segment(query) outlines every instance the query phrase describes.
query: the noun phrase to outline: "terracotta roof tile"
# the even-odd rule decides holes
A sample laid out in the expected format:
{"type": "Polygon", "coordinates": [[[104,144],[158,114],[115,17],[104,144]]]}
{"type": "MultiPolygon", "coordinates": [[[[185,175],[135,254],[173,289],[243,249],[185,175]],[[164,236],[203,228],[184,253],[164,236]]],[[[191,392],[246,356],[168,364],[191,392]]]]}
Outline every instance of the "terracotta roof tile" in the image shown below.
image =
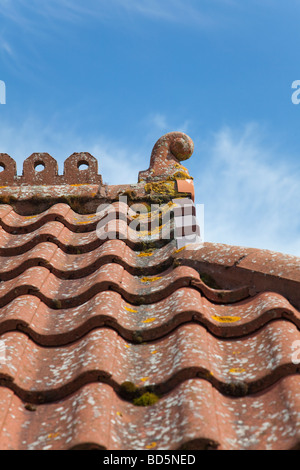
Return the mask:
{"type": "Polygon", "coordinates": [[[120,450],[128,449],[139,450],[153,449],[158,450],[195,449],[254,450],[277,450],[299,448],[299,415],[300,397],[299,376],[288,376],[266,392],[242,398],[227,397],[219,393],[209,382],[199,379],[192,379],[184,382],[153,406],[144,408],[134,406],[118,397],[108,384],[90,384],[83,387],[74,394],[58,403],[39,405],[30,408],[8,389],[3,387],[0,392],[1,449],[11,449],[48,450],[75,448],[120,450]]]}
{"type": "Polygon", "coordinates": [[[180,162],[191,155],[194,143],[182,133],[171,133],[159,139],[152,152],[149,170],[139,172],[139,183],[112,187],[103,185],[95,160],[88,154],[74,154],[66,162],[64,175],[58,175],[55,159],[46,154],[34,154],[25,161],[23,178],[17,177],[15,162],[7,155],[0,155],[3,164],[0,212],[0,384],[0,449],[101,449],[118,450],[231,449],[291,449],[300,447],[300,333],[299,258],[269,251],[207,243],[192,249],[178,241],[194,226],[198,245],[200,229],[195,222],[195,207],[191,201],[194,193],[192,179],[180,162]],[[39,162],[45,163],[45,174],[37,176],[33,166],[39,162]],[[164,204],[162,211],[149,209],[149,204],[164,204]],[[90,164],[83,174],[78,168],[84,161],[90,164]],[[137,204],[148,203],[145,211],[140,215],[137,204]],[[184,198],[190,203],[181,208],[184,198]]]}
{"type": "Polygon", "coordinates": [[[53,401],[66,397],[88,382],[107,382],[117,393],[121,394],[120,388],[122,383],[129,381],[139,388],[149,386],[159,395],[166,394],[188,379],[199,377],[208,380],[218,390],[226,395],[242,396],[259,392],[274,384],[281,378],[298,372],[299,366],[291,362],[293,341],[300,340],[300,334],[296,326],[283,321],[278,320],[267,325],[252,337],[222,341],[208,333],[202,325],[189,324],[181,326],[154,343],[128,345],[124,339],[119,336],[117,331],[104,327],[90,332],[78,341],[59,347],[46,348],[37,345],[23,333],[13,331],[3,334],[2,339],[8,360],[0,366],[0,382],[5,384],[24,400],[36,403],[53,401]]]}

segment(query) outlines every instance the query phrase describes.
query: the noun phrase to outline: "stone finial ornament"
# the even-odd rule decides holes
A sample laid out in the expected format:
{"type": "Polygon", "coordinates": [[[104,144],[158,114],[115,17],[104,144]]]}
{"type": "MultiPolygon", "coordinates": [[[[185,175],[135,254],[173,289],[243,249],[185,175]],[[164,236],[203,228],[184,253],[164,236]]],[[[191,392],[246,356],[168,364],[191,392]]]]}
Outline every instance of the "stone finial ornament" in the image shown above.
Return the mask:
{"type": "Polygon", "coordinates": [[[187,179],[191,178],[188,173],[186,168],[184,168],[179,162],[189,159],[193,153],[194,149],[194,144],[191,138],[182,132],[171,132],[161,137],[156,143],[152,151],[150,162],[150,166],[148,170],[139,172],[139,182],[146,181],[144,182],[166,179],[187,179]]]}

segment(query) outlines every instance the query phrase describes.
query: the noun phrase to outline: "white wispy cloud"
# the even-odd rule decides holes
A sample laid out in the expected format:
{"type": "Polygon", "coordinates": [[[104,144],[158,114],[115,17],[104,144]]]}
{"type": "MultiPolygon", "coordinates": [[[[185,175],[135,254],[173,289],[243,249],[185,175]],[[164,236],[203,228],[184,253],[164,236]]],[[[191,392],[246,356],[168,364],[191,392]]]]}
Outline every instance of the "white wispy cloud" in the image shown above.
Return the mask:
{"type": "Polygon", "coordinates": [[[264,141],[259,126],[251,124],[245,127],[243,131],[235,132],[229,128],[225,128],[216,133],[210,141],[203,145],[202,150],[199,154],[201,171],[195,176],[197,203],[205,203],[205,233],[206,241],[225,243],[273,250],[300,256],[300,184],[300,167],[286,162],[291,160],[281,151],[264,141]]]}
{"type": "Polygon", "coordinates": [[[124,12],[136,14],[149,18],[182,23],[196,24],[206,28],[217,23],[221,13],[216,9],[221,6],[230,7],[234,6],[233,0],[203,0],[201,4],[196,0],[166,0],[162,1],[156,0],[73,0],[49,0],[45,2],[38,0],[0,0],[0,16],[4,17],[20,24],[27,25],[31,23],[36,15],[52,18],[63,21],[73,21],[82,19],[83,15],[95,18],[106,18],[120,15],[121,19],[124,12]]]}
{"type": "Polygon", "coordinates": [[[34,64],[44,61],[41,56],[36,58],[41,40],[51,43],[68,36],[68,32],[78,25],[93,21],[97,21],[99,25],[103,24],[107,27],[127,29],[131,34],[134,29],[140,34],[143,29],[142,20],[150,22],[159,21],[165,24],[172,24],[176,27],[183,27],[177,34],[182,34],[184,29],[194,27],[198,31],[215,32],[224,28],[231,29],[233,5],[231,0],[203,0],[200,4],[198,0],[80,0],[0,0],[0,27],[5,27],[7,33],[0,49],[6,54],[14,65],[16,72],[23,73],[30,71],[34,64]],[[27,63],[24,59],[24,50],[27,50],[27,63]],[[220,5],[224,7],[220,9],[220,5]]]}
{"type": "Polygon", "coordinates": [[[55,126],[51,124],[46,125],[34,118],[26,118],[21,125],[3,123],[0,127],[0,152],[9,154],[17,162],[17,173],[22,175],[23,161],[34,152],[43,152],[48,153],[56,159],[59,165],[59,173],[63,174],[63,164],[66,158],[75,152],[89,152],[98,159],[98,171],[102,174],[104,181],[110,184],[123,184],[136,183],[138,178],[138,169],[145,170],[146,168],[138,168],[143,160],[148,163],[141,150],[132,149],[120,142],[110,140],[106,136],[88,137],[85,139],[79,135],[78,131],[74,129],[64,128],[64,126],[55,126]]]}
{"type": "Polygon", "coordinates": [[[173,131],[177,131],[187,133],[189,132],[190,125],[190,121],[186,119],[183,121],[179,118],[175,116],[171,117],[173,118],[167,117],[164,113],[158,112],[157,113],[153,113],[146,117],[142,123],[142,126],[147,129],[147,136],[152,142],[155,138],[159,138],[160,136],[173,131]]]}
{"type": "Polygon", "coordinates": [[[8,41],[3,38],[0,37],[0,47],[1,53],[5,53],[9,55],[9,56],[13,56],[13,49],[11,45],[8,41]]]}

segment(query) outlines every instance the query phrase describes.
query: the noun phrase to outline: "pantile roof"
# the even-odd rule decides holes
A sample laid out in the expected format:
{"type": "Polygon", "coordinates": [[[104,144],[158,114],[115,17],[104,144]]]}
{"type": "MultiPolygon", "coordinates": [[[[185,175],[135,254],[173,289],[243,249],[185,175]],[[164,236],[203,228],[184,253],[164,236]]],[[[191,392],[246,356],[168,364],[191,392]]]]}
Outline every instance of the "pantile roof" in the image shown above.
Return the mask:
{"type": "Polygon", "coordinates": [[[190,157],[194,147],[190,137],[177,132],[162,137],[154,146],[148,170],[139,172],[139,183],[107,187],[98,173],[97,160],[87,153],[74,154],[66,160],[63,175],[58,175],[57,162],[49,154],[34,154],[24,161],[23,176],[17,176],[14,159],[1,153],[0,197],[0,449],[64,450],[69,449],[147,450],[204,449],[238,450],[247,449],[300,449],[300,258],[270,251],[203,242],[196,217],[193,179],[180,162],[190,157]],[[45,169],[36,171],[39,164],[45,169]]]}

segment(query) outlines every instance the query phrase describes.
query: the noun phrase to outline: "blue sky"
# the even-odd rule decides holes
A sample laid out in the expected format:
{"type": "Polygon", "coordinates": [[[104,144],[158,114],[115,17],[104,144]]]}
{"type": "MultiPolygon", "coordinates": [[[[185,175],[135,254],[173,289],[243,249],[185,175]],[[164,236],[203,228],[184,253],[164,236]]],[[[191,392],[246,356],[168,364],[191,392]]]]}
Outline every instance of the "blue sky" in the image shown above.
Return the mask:
{"type": "Polygon", "coordinates": [[[73,152],[88,151],[98,158],[100,171],[105,182],[112,184],[136,182],[138,171],[148,168],[151,150],[157,139],[165,133],[176,130],[185,131],[195,142],[195,153],[186,165],[195,179],[196,202],[205,204],[205,241],[275,250],[300,256],[300,173],[299,152],[300,106],[292,103],[292,83],[300,78],[298,47],[300,40],[300,4],[298,0],[284,2],[277,0],[52,0],[0,0],[0,79],[6,83],[6,105],[0,105],[0,151],[8,153],[16,159],[20,175],[23,160],[34,152],[48,152],[59,161],[60,172],[64,160],[73,152]]]}

